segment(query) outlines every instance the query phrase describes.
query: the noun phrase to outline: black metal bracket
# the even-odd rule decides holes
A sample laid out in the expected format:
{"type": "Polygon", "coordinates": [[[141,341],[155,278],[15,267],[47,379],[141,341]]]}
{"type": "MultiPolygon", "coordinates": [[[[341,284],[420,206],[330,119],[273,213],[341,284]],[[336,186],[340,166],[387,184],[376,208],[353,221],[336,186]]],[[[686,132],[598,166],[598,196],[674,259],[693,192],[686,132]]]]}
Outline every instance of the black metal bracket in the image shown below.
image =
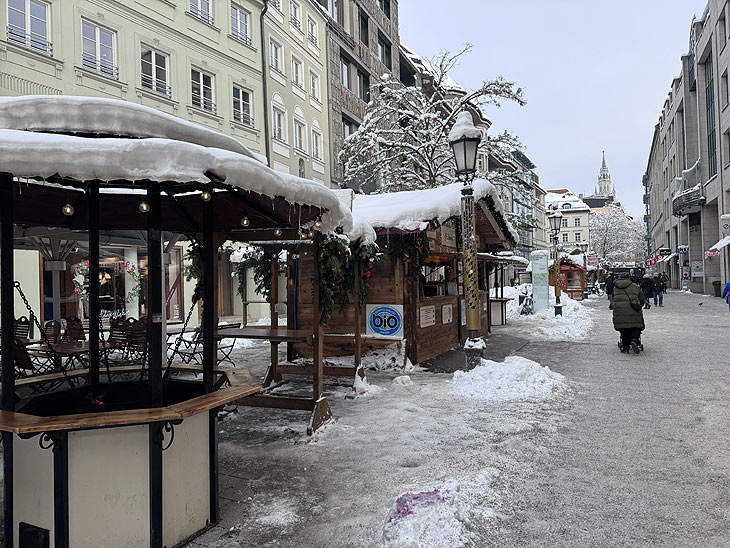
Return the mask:
{"type": "Polygon", "coordinates": [[[38,442],[41,449],[45,450],[52,449],[53,453],[58,453],[65,450],[65,438],[64,433],[59,433],[55,432],[51,433],[44,432],[40,434],[38,442]]]}
{"type": "Polygon", "coordinates": [[[153,443],[163,451],[165,451],[169,449],[174,441],[174,435],[175,433],[174,428],[175,424],[179,424],[183,421],[165,421],[163,422],[153,423],[150,425],[152,429],[153,443]],[[165,445],[164,439],[164,435],[166,432],[170,434],[170,439],[165,445]]]}

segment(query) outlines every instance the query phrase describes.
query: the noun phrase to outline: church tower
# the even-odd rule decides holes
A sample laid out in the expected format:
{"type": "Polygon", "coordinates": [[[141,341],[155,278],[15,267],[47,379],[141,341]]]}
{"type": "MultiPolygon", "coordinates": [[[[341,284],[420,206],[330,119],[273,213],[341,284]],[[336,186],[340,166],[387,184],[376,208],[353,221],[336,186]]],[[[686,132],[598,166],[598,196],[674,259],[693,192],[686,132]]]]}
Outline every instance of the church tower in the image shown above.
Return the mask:
{"type": "Polygon", "coordinates": [[[597,189],[596,194],[600,196],[610,196],[616,198],[615,189],[612,184],[610,174],[606,164],[605,151],[603,153],[603,158],[602,167],[598,179],[598,185],[597,189]]]}

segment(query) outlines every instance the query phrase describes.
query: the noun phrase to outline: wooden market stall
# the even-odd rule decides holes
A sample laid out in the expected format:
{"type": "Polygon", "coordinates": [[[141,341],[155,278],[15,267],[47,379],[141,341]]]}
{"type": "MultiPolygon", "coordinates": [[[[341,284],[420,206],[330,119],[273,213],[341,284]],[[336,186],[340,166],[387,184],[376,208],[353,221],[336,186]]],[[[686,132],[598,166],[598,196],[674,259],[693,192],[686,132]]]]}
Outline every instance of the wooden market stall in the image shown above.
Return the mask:
{"type": "MultiPolygon", "coordinates": [[[[585,295],[586,287],[586,269],[576,261],[575,256],[564,254],[559,259],[560,270],[559,271],[561,289],[568,294],[568,296],[576,300],[583,300],[585,295]]],[[[549,281],[551,288],[555,283],[555,278],[556,266],[554,261],[549,267],[549,281]]]]}
{"type": "MultiPolygon", "coordinates": [[[[0,422],[3,445],[5,546],[99,547],[104,546],[177,546],[219,521],[218,452],[218,412],[224,404],[243,401],[261,389],[260,384],[242,369],[230,375],[216,365],[216,269],[218,245],[233,234],[240,238],[287,237],[298,230],[298,222],[320,221],[324,230],[344,223],[348,215],[331,192],[315,182],[282,178],[236,141],[218,133],[144,107],[120,101],[78,97],[22,97],[0,99],[0,290],[3,304],[14,302],[14,229],[84,231],[89,241],[89,281],[98,280],[101,231],[134,230],[146,233],[149,275],[143,359],[127,368],[121,381],[103,360],[105,340],[101,337],[99,284],[89,282],[88,368],[70,372],[60,367],[49,384],[32,369],[29,378],[16,382],[16,375],[29,373],[27,356],[14,339],[14,306],[3,306],[0,312],[2,335],[2,408],[0,422]],[[167,360],[163,230],[191,235],[199,242],[202,307],[202,361],[200,381],[168,376],[176,366],[167,360]]],[[[326,409],[316,391],[307,404],[309,412],[326,409]]],[[[321,329],[315,323],[309,336],[316,348],[321,329]]],[[[43,342],[52,353],[54,345],[44,338],[43,342]]]]}
{"type": "MultiPolygon", "coordinates": [[[[347,301],[335,306],[326,330],[324,356],[345,356],[355,354],[355,363],[359,364],[362,352],[380,348],[396,343],[405,345],[404,354],[412,363],[419,363],[435,357],[462,344],[467,339],[461,271],[460,234],[460,218],[461,184],[454,184],[434,189],[375,195],[355,195],[353,202],[353,219],[363,219],[376,232],[377,257],[363,259],[357,248],[363,242],[362,231],[350,240],[355,242],[351,253],[357,258],[353,263],[355,286],[347,301]]],[[[512,249],[518,239],[502,214],[502,206],[492,184],[478,179],[473,185],[477,202],[476,233],[479,250],[493,252],[512,249]]],[[[490,316],[487,286],[480,290],[483,335],[488,333],[490,316]]],[[[306,291],[299,291],[296,309],[304,314],[297,321],[306,325],[308,301],[306,291]]],[[[306,273],[313,268],[313,260],[300,257],[299,271],[306,273]]],[[[298,354],[308,350],[300,345],[296,347],[298,354]]]]}

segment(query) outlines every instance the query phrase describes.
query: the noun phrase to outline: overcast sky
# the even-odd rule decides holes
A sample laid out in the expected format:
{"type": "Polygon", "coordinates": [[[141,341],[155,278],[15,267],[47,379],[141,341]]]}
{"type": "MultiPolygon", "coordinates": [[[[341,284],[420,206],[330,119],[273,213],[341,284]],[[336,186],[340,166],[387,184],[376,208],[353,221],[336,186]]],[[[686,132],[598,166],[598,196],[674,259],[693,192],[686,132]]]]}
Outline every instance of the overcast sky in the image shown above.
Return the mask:
{"type": "Polygon", "coordinates": [[[619,199],[631,215],[643,216],[641,180],[647,164],[653,130],[672,81],[680,72],[680,56],[687,52],[692,16],[702,14],[707,0],[450,0],[399,0],[401,41],[424,57],[432,58],[445,49],[455,51],[468,41],[474,49],[451,74],[455,80],[471,90],[483,81],[500,75],[524,88],[528,103],[525,107],[507,106],[487,111],[496,132],[506,129],[520,137],[528,155],[536,165],[543,189],[568,188],[575,193],[592,194],[597,181],[603,149],[619,199]]]}

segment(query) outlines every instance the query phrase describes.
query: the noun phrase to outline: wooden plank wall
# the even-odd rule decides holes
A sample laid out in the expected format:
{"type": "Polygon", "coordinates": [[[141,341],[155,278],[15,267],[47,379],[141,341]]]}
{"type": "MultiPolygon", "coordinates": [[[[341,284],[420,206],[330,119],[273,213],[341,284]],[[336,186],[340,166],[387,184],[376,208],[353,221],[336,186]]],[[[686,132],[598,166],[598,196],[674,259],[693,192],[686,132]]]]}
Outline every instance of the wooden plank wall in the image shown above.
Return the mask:
{"type": "Polygon", "coordinates": [[[437,356],[459,346],[460,342],[459,309],[459,296],[448,296],[425,298],[419,298],[417,316],[419,322],[416,332],[415,359],[414,363],[419,363],[437,356]],[[435,325],[427,327],[420,326],[420,309],[427,306],[435,306],[436,312],[435,325]],[[451,304],[452,310],[452,322],[444,324],[442,308],[451,304]]]}

